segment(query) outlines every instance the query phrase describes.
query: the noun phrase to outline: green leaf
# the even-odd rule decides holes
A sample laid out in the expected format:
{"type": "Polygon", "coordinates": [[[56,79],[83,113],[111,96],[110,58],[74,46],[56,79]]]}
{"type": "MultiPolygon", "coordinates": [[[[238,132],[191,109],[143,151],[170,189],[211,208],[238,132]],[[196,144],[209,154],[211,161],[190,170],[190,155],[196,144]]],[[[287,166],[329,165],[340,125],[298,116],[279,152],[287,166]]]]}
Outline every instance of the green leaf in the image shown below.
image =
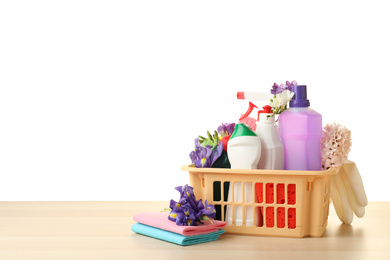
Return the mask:
{"type": "Polygon", "coordinates": [[[211,140],[212,140],[212,137],[209,131],[207,131],[208,138],[211,140]]]}

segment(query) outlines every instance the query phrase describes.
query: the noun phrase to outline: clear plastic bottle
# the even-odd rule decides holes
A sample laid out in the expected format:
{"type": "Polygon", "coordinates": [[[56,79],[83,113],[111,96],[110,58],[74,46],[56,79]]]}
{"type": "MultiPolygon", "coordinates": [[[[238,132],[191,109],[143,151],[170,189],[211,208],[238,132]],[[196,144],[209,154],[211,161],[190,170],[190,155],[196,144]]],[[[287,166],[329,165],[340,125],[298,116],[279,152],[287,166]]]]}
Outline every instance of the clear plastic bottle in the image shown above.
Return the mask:
{"type": "Polygon", "coordinates": [[[321,159],[320,140],[322,133],[322,115],[310,108],[309,109],[310,103],[307,97],[307,89],[305,85],[300,85],[296,86],[292,86],[293,97],[289,104],[289,108],[279,116],[279,133],[284,149],[284,170],[304,170],[321,171],[321,159]]]}

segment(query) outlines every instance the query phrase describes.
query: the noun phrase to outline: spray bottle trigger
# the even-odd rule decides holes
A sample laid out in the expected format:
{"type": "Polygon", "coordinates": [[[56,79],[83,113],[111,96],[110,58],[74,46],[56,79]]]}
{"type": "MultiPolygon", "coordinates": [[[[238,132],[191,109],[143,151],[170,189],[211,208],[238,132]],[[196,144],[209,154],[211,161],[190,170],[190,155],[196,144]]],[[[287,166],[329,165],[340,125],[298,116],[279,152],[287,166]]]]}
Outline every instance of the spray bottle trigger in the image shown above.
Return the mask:
{"type": "Polygon", "coordinates": [[[248,109],[244,115],[242,116],[241,117],[239,120],[240,121],[247,117],[252,111],[254,108],[258,108],[256,105],[251,102],[249,102],[249,106],[248,109]]]}

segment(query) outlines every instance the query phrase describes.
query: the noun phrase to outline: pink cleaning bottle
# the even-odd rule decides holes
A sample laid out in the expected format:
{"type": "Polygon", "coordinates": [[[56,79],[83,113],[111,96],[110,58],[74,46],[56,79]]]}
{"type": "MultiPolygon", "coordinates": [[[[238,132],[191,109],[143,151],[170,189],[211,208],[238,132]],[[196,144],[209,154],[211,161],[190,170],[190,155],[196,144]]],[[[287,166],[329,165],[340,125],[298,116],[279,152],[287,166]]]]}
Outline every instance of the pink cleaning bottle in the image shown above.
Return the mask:
{"type": "Polygon", "coordinates": [[[292,87],[291,91],[295,93],[289,104],[289,108],[279,116],[279,133],[284,149],[284,170],[298,170],[321,171],[321,159],[320,140],[322,133],[322,115],[310,108],[309,109],[310,103],[307,97],[307,90],[305,85],[300,85],[292,87]]]}

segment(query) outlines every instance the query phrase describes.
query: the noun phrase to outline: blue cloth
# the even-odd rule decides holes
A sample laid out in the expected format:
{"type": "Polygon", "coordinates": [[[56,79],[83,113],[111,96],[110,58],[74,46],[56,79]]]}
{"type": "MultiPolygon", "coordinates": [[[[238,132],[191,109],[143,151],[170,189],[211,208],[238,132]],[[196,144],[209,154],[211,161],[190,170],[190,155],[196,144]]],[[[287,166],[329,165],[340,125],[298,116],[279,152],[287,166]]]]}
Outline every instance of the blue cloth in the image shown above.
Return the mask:
{"type": "Polygon", "coordinates": [[[221,229],[215,232],[205,234],[190,236],[185,236],[172,232],[160,229],[150,226],[139,223],[134,223],[131,228],[134,232],[151,237],[166,241],[180,245],[184,246],[196,244],[213,241],[217,240],[221,234],[223,234],[225,231],[221,229]]]}

